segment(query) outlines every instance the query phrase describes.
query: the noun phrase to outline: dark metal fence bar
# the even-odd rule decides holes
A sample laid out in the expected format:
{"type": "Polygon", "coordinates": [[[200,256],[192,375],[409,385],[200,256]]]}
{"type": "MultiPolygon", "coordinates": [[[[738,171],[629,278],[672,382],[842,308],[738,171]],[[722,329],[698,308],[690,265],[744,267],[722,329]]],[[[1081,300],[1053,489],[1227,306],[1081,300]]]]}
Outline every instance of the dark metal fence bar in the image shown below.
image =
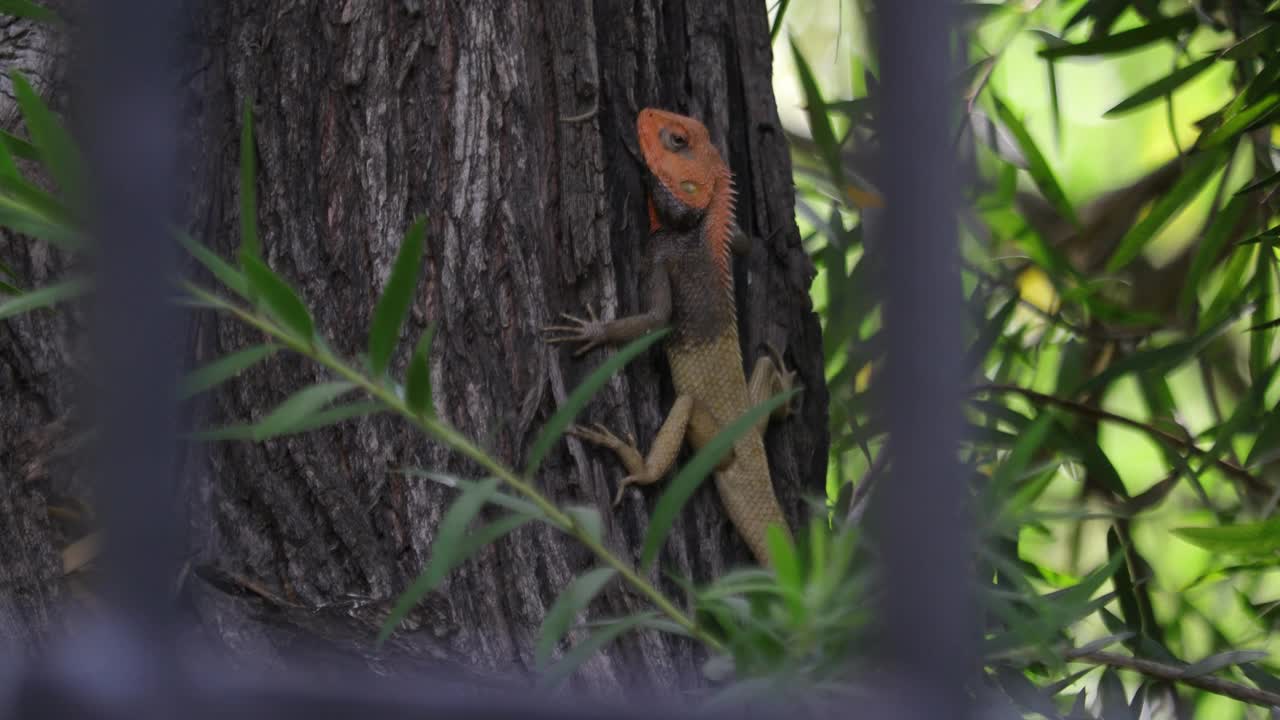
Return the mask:
{"type": "Polygon", "coordinates": [[[964,683],[977,674],[974,601],[971,595],[971,547],[965,484],[956,455],[962,427],[962,292],[959,278],[956,219],[957,175],[949,142],[954,92],[949,81],[955,3],[935,0],[891,0],[874,4],[880,65],[880,178],[887,203],[874,246],[884,259],[883,316],[886,347],[884,413],[887,423],[890,473],[876,488],[871,517],[880,556],[884,640],[881,655],[901,681],[892,703],[899,718],[954,718],[967,716],[964,683]]]}

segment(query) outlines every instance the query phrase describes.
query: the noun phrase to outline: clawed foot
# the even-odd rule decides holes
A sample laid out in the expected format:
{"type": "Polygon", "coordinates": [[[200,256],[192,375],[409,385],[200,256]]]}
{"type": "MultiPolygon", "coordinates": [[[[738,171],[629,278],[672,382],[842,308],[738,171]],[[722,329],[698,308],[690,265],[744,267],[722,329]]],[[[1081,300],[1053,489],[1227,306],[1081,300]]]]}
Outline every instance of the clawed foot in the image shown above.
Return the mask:
{"type": "MultiPolygon", "coordinates": [[[[774,364],[777,374],[777,383],[781,392],[789,391],[796,386],[797,373],[788,369],[783,360],[782,353],[771,341],[765,341],[764,345],[774,364]]],[[[803,389],[801,385],[800,392],[795,394],[786,402],[773,411],[773,418],[780,420],[786,419],[800,411],[800,399],[803,389]]]]}
{"type": "MultiPolygon", "coordinates": [[[[578,425],[572,426],[565,432],[584,441],[612,449],[620,457],[628,468],[643,467],[643,461],[634,435],[628,432],[625,440],[620,438],[598,422],[590,428],[578,425]]],[[[629,475],[622,479],[611,506],[616,507],[620,502],[627,487],[634,484],[646,484],[653,481],[645,473],[629,475]]]]}
{"type": "Polygon", "coordinates": [[[567,313],[562,313],[561,318],[570,324],[545,325],[543,329],[545,341],[552,344],[567,343],[585,343],[574,352],[574,356],[580,356],[605,342],[605,325],[597,316],[592,306],[586,306],[588,317],[584,319],[567,313]]]}

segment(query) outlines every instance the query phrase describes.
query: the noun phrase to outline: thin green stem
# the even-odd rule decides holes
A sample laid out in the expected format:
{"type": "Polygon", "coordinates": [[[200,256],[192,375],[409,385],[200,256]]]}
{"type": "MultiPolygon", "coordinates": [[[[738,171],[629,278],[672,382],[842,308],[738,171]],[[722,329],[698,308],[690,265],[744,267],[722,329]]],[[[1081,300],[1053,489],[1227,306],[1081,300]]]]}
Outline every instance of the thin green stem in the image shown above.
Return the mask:
{"type": "Polygon", "coordinates": [[[184,289],[203,303],[232,314],[241,321],[271,336],[290,349],[314,360],[362,389],[371,396],[413,423],[422,430],[478,464],[532,503],[543,513],[546,521],[572,536],[608,566],[616,570],[623,579],[649,600],[670,619],[714,651],[721,652],[725,649],[720,641],[707,633],[651,583],[597,540],[573,518],[540,493],[531,483],[475,445],[462,434],[435,418],[415,413],[395,392],[370,378],[328,351],[308,341],[300,339],[273,322],[189,282],[183,282],[184,289]]]}

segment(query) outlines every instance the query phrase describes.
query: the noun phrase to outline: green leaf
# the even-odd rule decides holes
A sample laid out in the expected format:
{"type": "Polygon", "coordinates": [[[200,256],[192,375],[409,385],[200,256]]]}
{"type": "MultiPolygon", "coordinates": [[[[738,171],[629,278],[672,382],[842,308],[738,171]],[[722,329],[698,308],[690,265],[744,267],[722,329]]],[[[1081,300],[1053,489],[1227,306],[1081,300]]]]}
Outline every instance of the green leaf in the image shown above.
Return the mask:
{"type": "Polygon", "coordinates": [[[240,259],[250,289],[265,306],[269,312],[300,340],[309,343],[314,339],[314,325],[306,306],[292,288],[261,260],[248,252],[246,248],[240,250],[240,259]]]}
{"type": "Polygon", "coordinates": [[[40,158],[39,151],[28,141],[4,130],[0,130],[0,145],[3,145],[13,156],[34,162],[38,162],[40,158]]]}
{"type": "Polygon", "coordinates": [[[556,687],[571,675],[585,661],[625,632],[643,624],[647,617],[639,615],[635,615],[614,621],[575,646],[539,678],[538,687],[544,690],[556,687]]]}
{"type": "Polygon", "coordinates": [[[1122,114],[1167,96],[1180,87],[1193,79],[1213,65],[1219,59],[1215,56],[1211,55],[1200,60],[1176,70],[1169,75],[1140,89],[1105,112],[1103,117],[1110,117],[1122,114]]]}
{"type": "Polygon", "coordinates": [[[1268,22],[1260,29],[1253,32],[1224,50],[1218,56],[1224,60],[1231,60],[1235,61],[1252,58],[1263,54],[1274,44],[1273,40],[1277,31],[1277,26],[1268,22]]]}
{"type": "Polygon", "coordinates": [[[1197,291],[1202,280],[1217,261],[1232,232],[1236,227],[1248,205],[1246,199],[1237,194],[1230,199],[1218,212],[1205,230],[1199,243],[1183,284],[1179,299],[1179,314],[1186,316],[1197,296],[1197,291]]]}
{"type": "Polygon", "coordinates": [[[408,368],[405,393],[406,402],[411,411],[420,417],[427,416],[433,413],[429,358],[431,348],[437,327],[437,323],[431,323],[421,336],[413,354],[408,368]]]}
{"type": "Polygon", "coordinates": [[[257,221],[256,172],[256,158],[253,128],[253,118],[250,103],[246,103],[243,110],[242,131],[240,145],[240,200],[241,256],[248,255],[258,259],[262,256],[257,221]]]}
{"type": "Polygon", "coordinates": [[[0,0],[0,15],[6,15],[14,17],[29,19],[58,25],[62,25],[62,19],[57,13],[50,9],[33,3],[28,0],[0,0]]]}
{"type": "Polygon", "coordinates": [[[254,440],[260,441],[280,435],[296,432],[296,428],[323,407],[338,397],[354,389],[354,384],[346,381],[336,381],[317,384],[306,388],[292,395],[265,417],[254,425],[254,440]]]}
{"type": "Polygon", "coordinates": [[[407,590],[398,597],[395,605],[381,629],[376,642],[381,646],[411,609],[429,593],[434,590],[451,570],[485,544],[493,541],[532,519],[523,515],[509,515],[486,526],[480,531],[468,533],[467,527],[492,495],[496,493],[499,482],[498,478],[490,478],[466,488],[452,504],[441,521],[431,545],[431,556],[427,565],[407,590]]]}
{"type": "Polygon", "coordinates": [[[197,241],[184,231],[174,231],[179,241],[195,259],[211,272],[217,280],[241,297],[248,297],[248,286],[246,278],[241,271],[225,261],[210,249],[197,241]]]}
{"type": "Polygon", "coordinates": [[[776,575],[778,584],[783,591],[784,599],[792,618],[797,622],[803,622],[804,614],[804,607],[802,595],[804,580],[803,571],[794,545],[788,532],[777,525],[771,525],[766,530],[765,539],[769,557],[776,575]]]}
{"type": "Polygon", "coordinates": [[[72,279],[30,291],[0,303],[0,320],[28,312],[35,309],[47,307],[71,298],[79,296],[88,291],[89,285],[87,281],[80,279],[72,279]]]}
{"type": "Polygon", "coordinates": [[[797,72],[805,99],[806,111],[809,122],[811,135],[827,167],[832,182],[844,193],[845,187],[843,165],[840,155],[840,144],[837,140],[826,109],[826,104],[816,79],[809,65],[793,39],[791,39],[791,49],[797,72]]]}
{"type": "Polygon", "coordinates": [[[669,484],[655,506],[644,541],[640,565],[647,571],[654,561],[681,509],[706,477],[733,448],[739,438],[752,431],[757,422],[779,407],[799,391],[794,389],[776,395],[751,408],[721,430],[684,465],[669,484]]]}
{"type": "Polygon", "coordinates": [[[1139,48],[1154,42],[1175,37],[1182,32],[1193,29],[1197,26],[1198,21],[1194,12],[1186,12],[1161,21],[1151,23],[1133,29],[1096,38],[1081,43],[1045,47],[1037,53],[1047,59],[1120,53],[1139,48]]]}
{"type": "Polygon", "coordinates": [[[1280,405],[1271,412],[1267,413],[1261,428],[1245,462],[1246,467],[1251,467],[1268,463],[1280,458],[1280,405]]]}
{"type": "Polygon", "coordinates": [[[73,207],[82,208],[85,197],[83,164],[73,141],[44,102],[21,74],[13,70],[10,75],[15,95],[21,108],[25,124],[33,144],[39,152],[44,164],[73,207]]]}
{"type": "Polygon", "coordinates": [[[293,434],[305,432],[341,423],[351,419],[362,417],[388,410],[382,402],[374,400],[365,400],[331,407],[312,414],[304,418],[287,432],[293,434]]]}
{"type": "Polygon", "coordinates": [[[596,568],[574,579],[559,596],[547,612],[539,632],[539,638],[535,651],[535,666],[539,672],[546,672],[552,653],[560,639],[565,635],[575,615],[584,609],[616,574],[614,568],[596,568]]]}
{"type": "Polygon", "coordinates": [[[1162,346],[1137,351],[1112,363],[1103,371],[1081,385],[1073,394],[1077,396],[1090,394],[1107,386],[1117,379],[1129,373],[1150,372],[1161,374],[1168,372],[1190,359],[1200,352],[1215,338],[1229,327],[1232,318],[1228,317],[1194,337],[1162,346]]]}
{"type": "Polygon", "coordinates": [[[992,474],[988,496],[996,499],[1007,498],[1016,481],[1020,478],[1036,454],[1044,443],[1050,429],[1055,423],[1054,417],[1048,413],[1041,413],[1030,426],[1020,432],[1016,444],[992,474]]]}
{"type": "Polygon", "coordinates": [[[1276,172],[1245,186],[1236,192],[1236,195],[1245,195],[1262,188],[1268,187],[1280,181],[1280,172],[1276,172]]]}
{"type": "Polygon", "coordinates": [[[1197,146],[1203,149],[1209,149],[1226,143],[1233,140],[1241,133],[1251,128],[1257,123],[1270,117],[1280,103],[1280,94],[1271,94],[1245,106],[1237,112],[1228,114],[1222,124],[1202,135],[1197,141],[1197,146]]]}
{"type": "Polygon", "coordinates": [[[574,521],[575,526],[597,542],[602,541],[603,529],[602,519],[598,510],[591,506],[568,506],[565,511],[574,521]]]}
{"type": "Polygon", "coordinates": [[[1259,522],[1215,527],[1193,528],[1178,528],[1173,531],[1177,536],[1197,546],[1215,553],[1226,553],[1244,555],[1271,555],[1280,549],[1280,518],[1259,522]]]}
{"type": "MultiPolygon", "coordinates": [[[[498,491],[489,496],[487,501],[491,504],[534,519],[547,520],[546,516],[537,506],[530,502],[503,492],[498,491]]],[[[450,474],[412,468],[405,468],[400,471],[405,475],[424,478],[451,488],[469,489],[479,485],[476,481],[469,480],[450,474]]]]}
{"type": "Polygon", "coordinates": [[[1078,220],[1074,210],[1043,155],[1022,122],[1013,112],[993,91],[991,95],[1000,121],[1009,129],[1027,161],[1029,173],[1046,200],[1065,218],[1078,226],[1078,220]]]}
{"type": "Polygon", "coordinates": [[[774,42],[782,26],[787,10],[789,6],[790,0],[779,0],[774,18],[770,31],[770,42],[774,42]]]}
{"type": "Polygon", "coordinates": [[[1098,694],[1101,700],[1102,710],[1101,717],[1111,720],[1139,720],[1130,708],[1124,686],[1117,672],[1112,668],[1107,668],[1104,672],[1098,686],[1098,694]]]}
{"type": "Polygon", "coordinates": [[[404,320],[410,306],[420,273],[426,225],[426,218],[419,218],[406,234],[399,250],[389,278],[375,309],[369,337],[369,361],[371,374],[376,377],[380,376],[386,371],[404,320]]]}
{"type": "Polygon", "coordinates": [[[179,393],[180,399],[185,399],[218,385],[273,354],[280,347],[273,344],[261,344],[249,347],[213,361],[188,375],[181,383],[179,393]]]}
{"type": "Polygon", "coordinates": [[[624,366],[667,334],[668,328],[644,335],[624,346],[579,384],[543,428],[531,448],[525,470],[525,476],[533,476],[550,449],[560,438],[568,426],[581,410],[607,381],[624,366]]]}
{"type": "Polygon", "coordinates": [[[1171,189],[1157,200],[1149,212],[1126,233],[1106,266],[1108,272],[1115,272],[1136,258],[1164,225],[1178,212],[1188,205],[1225,159],[1224,153],[1212,153],[1206,152],[1199,155],[1192,161],[1171,189]]]}
{"type": "Polygon", "coordinates": [[[1267,659],[1271,655],[1267,652],[1256,650],[1232,650],[1215,654],[1190,665],[1182,671],[1181,677],[1189,678],[1207,675],[1225,668],[1267,659]]]}

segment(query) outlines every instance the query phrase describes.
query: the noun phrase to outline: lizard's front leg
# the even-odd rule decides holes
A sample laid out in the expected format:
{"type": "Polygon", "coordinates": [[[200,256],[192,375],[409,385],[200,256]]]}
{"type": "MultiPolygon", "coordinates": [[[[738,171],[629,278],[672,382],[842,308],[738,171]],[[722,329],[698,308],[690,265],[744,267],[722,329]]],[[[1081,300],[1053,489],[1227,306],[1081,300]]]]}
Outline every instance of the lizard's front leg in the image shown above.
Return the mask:
{"type": "Polygon", "coordinates": [[[598,345],[625,343],[666,325],[670,319],[672,307],[670,281],[667,271],[660,263],[655,263],[650,273],[648,293],[649,307],[646,312],[609,321],[600,321],[592,308],[588,306],[588,318],[582,318],[565,313],[561,316],[568,323],[544,326],[547,343],[583,343],[573,354],[580,356],[598,345]]]}
{"type": "MultiPolygon", "coordinates": [[[[768,355],[760,357],[753,368],[748,387],[748,401],[751,406],[758,405],[776,394],[792,389],[795,383],[796,373],[785,368],[781,354],[772,343],[766,343],[768,355]]],[[[762,434],[770,420],[784,420],[798,410],[797,396],[776,408],[770,415],[763,418],[757,423],[757,428],[762,434]]]]}
{"type": "Polygon", "coordinates": [[[693,406],[693,397],[685,395],[678,396],[653,442],[647,458],[642,457],[634,437],[630,436],[624,441],[598,423],[593,429],[574,425],[568,430],[569,434],[586,441],[612,449],[627,468],[629,475],[621,481],[613,502],[614,507],[621,501],[625,489],[632,484],[644,485],[653,483],[665,475],[670,469],[683,443],[693,406]]]}

